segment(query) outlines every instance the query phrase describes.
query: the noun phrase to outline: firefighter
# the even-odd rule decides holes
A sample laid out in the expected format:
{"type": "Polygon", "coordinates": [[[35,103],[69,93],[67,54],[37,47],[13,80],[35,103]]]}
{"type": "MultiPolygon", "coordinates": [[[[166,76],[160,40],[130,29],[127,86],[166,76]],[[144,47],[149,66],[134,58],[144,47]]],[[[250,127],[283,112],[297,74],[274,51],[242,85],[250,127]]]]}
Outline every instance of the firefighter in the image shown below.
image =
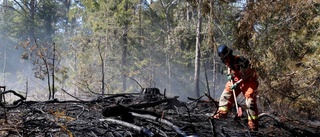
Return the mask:
{"type": "Polygon", "coordinates": [[[257,73],[255,69],[251,68],[249,61],[245,58],[241,56],[233,55],[233,50],[225,45],[220,45],[217,50],[218,54],[222,61],[228,68],[228,73],[227,77],[228,81],[225,86],[225,88],[221,95],[219,102],[219,107],[217,113],[212,118],[219,119],[225,119],[232,106],[234,102],[233,90],[235,91],[235,95],[238,96],[242,92],[245,97],[246,104],[248,117],[248,126],[250,130],[254,131],[258,130],[258,111],[256,101],[257,87],[258,89],[257,73]]]}

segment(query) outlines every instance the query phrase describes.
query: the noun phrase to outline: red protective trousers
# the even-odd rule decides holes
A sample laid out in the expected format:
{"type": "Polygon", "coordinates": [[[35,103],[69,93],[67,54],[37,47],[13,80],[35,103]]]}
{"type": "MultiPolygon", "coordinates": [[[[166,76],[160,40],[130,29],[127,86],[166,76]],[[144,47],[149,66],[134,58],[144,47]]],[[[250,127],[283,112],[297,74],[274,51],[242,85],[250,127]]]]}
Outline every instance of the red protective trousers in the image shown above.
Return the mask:
{"type": "MultiPolygon", "coordinates": [[[[258,81],[254,78],[250,78],[250,79],[240,82],[235,90],[236,97],[237,96],[242,92],[245,97],[247,110],[249,123],[248,122],[249,126],[254,127],[258,125],[258,111],[256,101],[256,97],[257,93],[256,89],[258,88],[258,81]]],[[[234,102],[233,92],[230,87],[231,87],[233,83],[230,81],[228,81],[225,86],[225,88],[220,98],[219,105],[219,112],[222,112],[226,113],[231,109],[234,102]]]]}

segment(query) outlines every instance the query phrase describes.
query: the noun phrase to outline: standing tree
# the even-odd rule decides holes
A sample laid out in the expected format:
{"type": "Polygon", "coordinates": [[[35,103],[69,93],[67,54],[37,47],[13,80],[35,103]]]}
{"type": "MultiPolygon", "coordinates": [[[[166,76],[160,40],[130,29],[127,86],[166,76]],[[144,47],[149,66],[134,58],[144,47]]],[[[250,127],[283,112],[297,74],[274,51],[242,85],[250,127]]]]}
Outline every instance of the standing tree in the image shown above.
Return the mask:
{"type": "Polygon", "coordinates": [[[57,60],[57,56],[58,57],[56,53],[57,53],[55,43],[49,44],[51,43],[43,42],[38,42],[34,40],[35,45],[30,45],[28,41],[20,44],[25,49],[25,51],[22,57],[23,59],[31,61],[35,67],[33,68],[34,72],[36,78],[43,80],[47,79],[47,82],[49,94],[48,99],[51,100],[55,99],[55,93],[54,80],[55,74],[54,72],[59,69],[55,66],[57,60]]]}
{"type": "MultiPolygon", "coordinates": [[[[5,24],[6,30],[4,36],[6,36],[6,40],[10,39],[15,43],[20,43],[25,50],[25,53],[23,53],[23,58],[33,60],[31,61],[35,66],[34,70],[36,78],[44,79],[48,78],[49,99],[54,99],[55,90],[54,79],[55,66],[54,66],[57,56],[54,56],[56,52],[54,43],[52,44],[55,34],[57,24],[61,24],[64,22],[67,10],[56,10],[59,9],[64,9],[63,6],[66,1],[56,0],[45,0],[41,1],[35,0],[27,0],[19,1],[13,0],[15,1],[3,1],[6,3],[3,6],[9,14],[3,16],[10,20],[10,24],[5,24]]],[[[16,44],[12,44],[7,46],[13,48],[16,44]]],[[[58,30],[63,32],[63,29],[58,30]]]]}
{"type": "Polygon", "coordinates": [[[198,10],[197,14],[198,18],[197,17],[197,22],[196,39],[196,46],[195,67],[195,74],[194,78],[195,88],[195,92],[197,97],[200,97],[199,79],[200,74],[201,54],[201,48],[200,50],[201,40],[202,24],[202,13],[201,15],[202,7],[202,0],[199,0],[197,4],[198,5],[197,12],[198,10]]]}

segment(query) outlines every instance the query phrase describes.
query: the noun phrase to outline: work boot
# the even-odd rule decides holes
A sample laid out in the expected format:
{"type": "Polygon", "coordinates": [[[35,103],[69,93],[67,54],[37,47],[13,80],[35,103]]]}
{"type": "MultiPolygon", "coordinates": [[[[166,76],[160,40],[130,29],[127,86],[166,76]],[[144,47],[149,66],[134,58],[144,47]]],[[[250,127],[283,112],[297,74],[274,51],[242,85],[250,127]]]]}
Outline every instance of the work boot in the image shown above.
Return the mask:
{"type": "Polygon", "coordinates": [[[248,122],[248,126],[251,132],[252,131],[258,131],[258,120],[249,120],[248,122]]]}
{"type": "Polygon", "coordinates": [[[219,110],[220,111],[216,112],[218,113],[213,116],[211,116],[215,119],[226,119],[227,117],[227,112],[219,110]]]}

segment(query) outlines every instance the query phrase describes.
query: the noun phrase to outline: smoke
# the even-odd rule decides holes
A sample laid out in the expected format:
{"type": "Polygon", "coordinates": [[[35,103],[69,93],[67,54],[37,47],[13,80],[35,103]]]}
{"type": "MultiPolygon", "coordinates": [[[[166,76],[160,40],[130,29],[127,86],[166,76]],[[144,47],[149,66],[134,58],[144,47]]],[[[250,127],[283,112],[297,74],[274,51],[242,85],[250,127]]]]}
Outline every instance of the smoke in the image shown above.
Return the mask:
{"type": "MultiPolygon", "coordinates": [[[[171,78],[169,78],[167,73],[168,67],[164,65],[158,66],[160,67],[155,68],[154,72],[153,81],[154,84],[151,87],[159,88],[162,93],[165,91],[167,96],[179,96],[179,100],[186,101],[188,97],[195,98],[197,98],[196,95],[194,88],[194,65],[186,66],[174,64],[171,64],[171,68],[173,68],[171,71],[171,78]]],[[[218,99],[224,88],[224,83],[217,85],[217,86],[216,90],[213,90],[213,74],[212,69],[207,69],[207,73],[208,81],[207,83],[206,79],[203,67],[202,69],[201,67],[200,82],[200,95],[204,95],[204,93],[208,93],[207,86],[209,86],[210,94],[213,98],[218,99]]],[[[217,74],[218,76],[218,81],[220,81],[224,79],[226,80],[221,74],[217,74]]],[[[147,85],[146,82],[148,81],[139,81],[145,84],[141,84],[143,85],[147,85]]],[[[217,84],[218,84],[222,82],[217,82],[217,84]]]]}

